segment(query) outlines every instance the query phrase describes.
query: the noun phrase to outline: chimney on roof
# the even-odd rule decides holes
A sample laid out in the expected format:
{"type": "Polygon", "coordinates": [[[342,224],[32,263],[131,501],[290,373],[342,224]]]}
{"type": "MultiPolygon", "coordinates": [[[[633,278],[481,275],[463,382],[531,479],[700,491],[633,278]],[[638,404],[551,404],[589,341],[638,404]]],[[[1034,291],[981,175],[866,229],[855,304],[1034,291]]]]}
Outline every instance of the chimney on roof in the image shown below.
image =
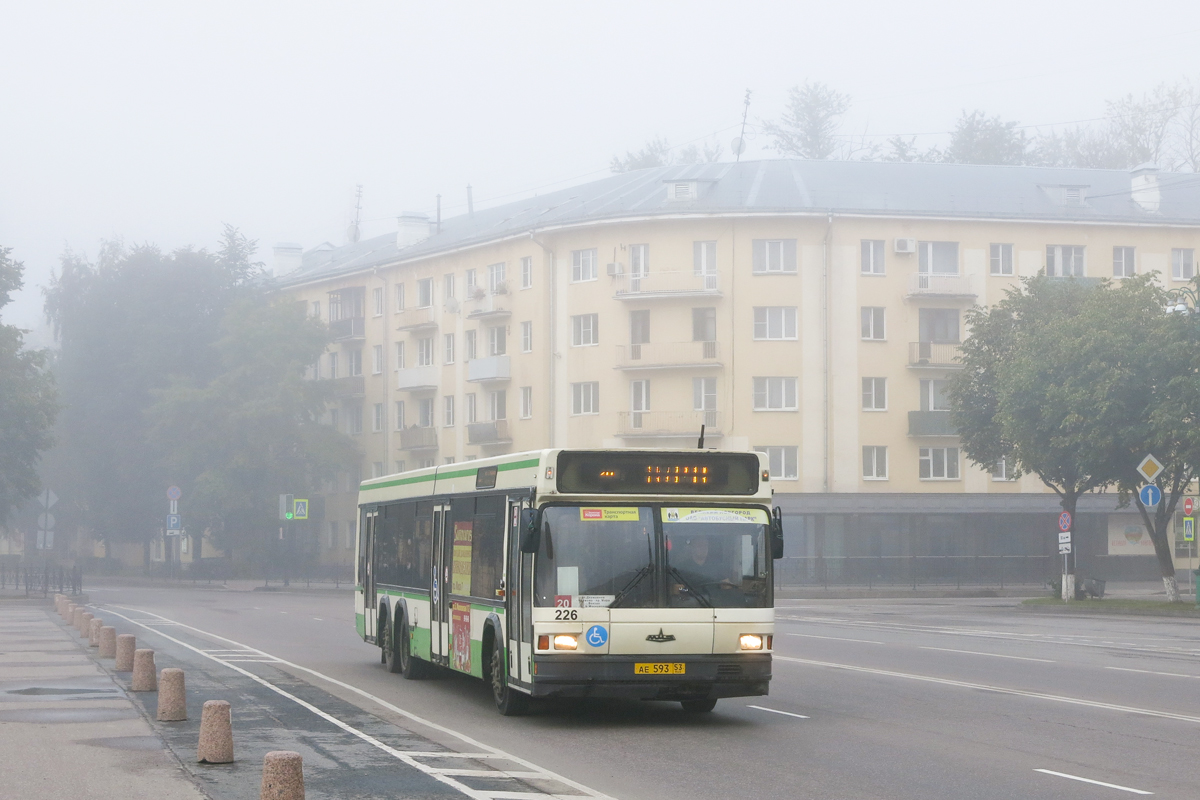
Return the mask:
{"type": "Polygon", "coordinates": [[[286,275],[298,269],[302,266],[303,247],[296,243],[284,242],[275,244],[273,251],[273,273],[278,276],[286,275]]]}
{"type": "Polygon", "coordinates": [[[397,247],[403,248],[421,241],[429,237],[431,232],[431,227],[428,215],[417,212],[405,212],[398,217],[398,228],[396,241],[397,247]]]}
{"type": "Polygon", "coordinates": [[[1159,166],[1150,163],[1138,166],[1131,171],[1131,196],[1133,200],[1139,207],[1148,212],[1158,213],[1160,204],[1160,190],[1158,178],[1159,166]]]}

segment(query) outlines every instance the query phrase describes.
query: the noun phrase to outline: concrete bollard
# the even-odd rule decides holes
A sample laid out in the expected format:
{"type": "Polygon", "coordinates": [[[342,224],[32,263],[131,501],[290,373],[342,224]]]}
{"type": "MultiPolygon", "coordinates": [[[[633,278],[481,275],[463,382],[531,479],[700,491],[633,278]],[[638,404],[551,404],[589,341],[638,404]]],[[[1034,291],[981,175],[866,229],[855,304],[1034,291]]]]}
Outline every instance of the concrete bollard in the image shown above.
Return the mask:
{"type": "Polygon", "coordinates": [[[103,619],[95,617],[89,622],[89,647],[99,647],[99,629],[104,626],[103,619]]]}
{"type": "Polygon", "coordinates": [[[128,672],[133,670],[136,645],[136,637],[131,634],[122,634],[116,637],[116,661],[114,669],[119,672],[128,672]]]}
{"type": "Polygon", "coordinates": [[[302,756],[298,753],[290,751],[270,751],[264,757],[262,781],[260,791],[260,800],[305,800],[305,791],[303,775],[302,756]]]}
{"type": "Polygon", "coordinates": [[[66,623],[70,623],[72,620],[74,611],[77,607],[76,604],[68,602],[64,606],[62,610],[60,610],[60,615],[66,623]]]}
{"type": "Polygon", "coordinates": [[[231,721],[231,707],[227,701],[209,700],[203,704],[198,749],[198,761],[202,763],[230,763],[234,761],[231,721]]]}
{"type": "Polygon", "coordinates": [[[184,670],[175,668],[166,668],[161,671],[159,678],[159,692],[157,710],[157,721],[182,721],[187,720],[184,670]]]}
{"type": "Polygon", "coordinates": [[[157,683],[153,649],[137,649],[134,654],[132,682],[131,691],[136,692],[150,692],[157,691],[157,683]]]}
{"type": "Polygon", "coordinates": [[[86,612],[83,608],[77,605],[72,614],[72,616],[69,622],[77,631],[80,630],[82,623],[82,615],[86,612]]]}
{"type": "Polygon", "coordinates": [[[115,658],[116,652],[116,635],[115,628],[111,626],[102,626],[99,631],[99,652],[98,654],[100,658],[115,658]]]}
{"type": "Polygon", "coordinates": [[[80,638],[89,638],[90,634],[90,623],[94,616],[91,612],[84,612],[81,616],[80,621],[79,632],[80,638]]]}

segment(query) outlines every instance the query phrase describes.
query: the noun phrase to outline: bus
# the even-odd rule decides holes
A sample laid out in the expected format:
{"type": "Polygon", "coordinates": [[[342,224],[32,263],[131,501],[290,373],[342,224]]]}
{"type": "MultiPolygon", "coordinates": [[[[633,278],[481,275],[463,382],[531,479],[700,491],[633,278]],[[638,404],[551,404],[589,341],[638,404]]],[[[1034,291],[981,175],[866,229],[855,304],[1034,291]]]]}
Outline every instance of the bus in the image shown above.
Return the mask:
{"type": "Polygon", "coordinates": [[[526,712],[532,698],[622,698],[678,701],[687,712],[711,712],[719,698],[768,694],[774,631],[773,564],[783,551],[781,513],[774,509],[766,457],[760,453],[701,450],[591,450],[547,449],[409,471],[366,481],[360,485],[355,607],[359,636],[381,648],[381,663],[413,680],[447,669],[481,678],[490,685],[497,709],[505,716],[526,712]]]}

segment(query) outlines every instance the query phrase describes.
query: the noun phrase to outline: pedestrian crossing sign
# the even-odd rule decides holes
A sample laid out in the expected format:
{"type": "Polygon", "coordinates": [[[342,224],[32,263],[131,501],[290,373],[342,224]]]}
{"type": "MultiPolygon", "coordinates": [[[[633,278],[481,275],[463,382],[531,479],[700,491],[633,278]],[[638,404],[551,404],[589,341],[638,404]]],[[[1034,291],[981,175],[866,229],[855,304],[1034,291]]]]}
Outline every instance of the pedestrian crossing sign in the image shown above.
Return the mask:
{"type": "Polygon", "coordinates": [[[1194,517],[1185,517],[1183,520],[1183,540],[1189,542],[1195,541],[1195,532],[1194,517]]]}
{"type": "Polygon", "coordinates": [[[308,499],[295,498],[294,501],[293,512],[294,510],[293,518],[299,520],[307,520],[308,516],[308,499]]]}

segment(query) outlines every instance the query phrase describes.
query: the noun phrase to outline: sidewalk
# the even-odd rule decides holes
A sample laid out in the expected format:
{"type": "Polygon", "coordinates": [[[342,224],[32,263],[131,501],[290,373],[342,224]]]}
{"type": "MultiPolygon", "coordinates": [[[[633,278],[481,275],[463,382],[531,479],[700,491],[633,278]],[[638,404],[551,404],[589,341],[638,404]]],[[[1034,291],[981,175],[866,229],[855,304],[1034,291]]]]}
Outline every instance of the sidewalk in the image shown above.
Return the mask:
{"type": "Polygon", "coordinates": [[[86,654],[86,641],[58,623],[50,600],[24,603],[8,602],[0,605],[0,754],[0,782],[4,796],[34,800],[67,797],[77,800],[201,800],[205,798],[124,693],[86,654]]]}

